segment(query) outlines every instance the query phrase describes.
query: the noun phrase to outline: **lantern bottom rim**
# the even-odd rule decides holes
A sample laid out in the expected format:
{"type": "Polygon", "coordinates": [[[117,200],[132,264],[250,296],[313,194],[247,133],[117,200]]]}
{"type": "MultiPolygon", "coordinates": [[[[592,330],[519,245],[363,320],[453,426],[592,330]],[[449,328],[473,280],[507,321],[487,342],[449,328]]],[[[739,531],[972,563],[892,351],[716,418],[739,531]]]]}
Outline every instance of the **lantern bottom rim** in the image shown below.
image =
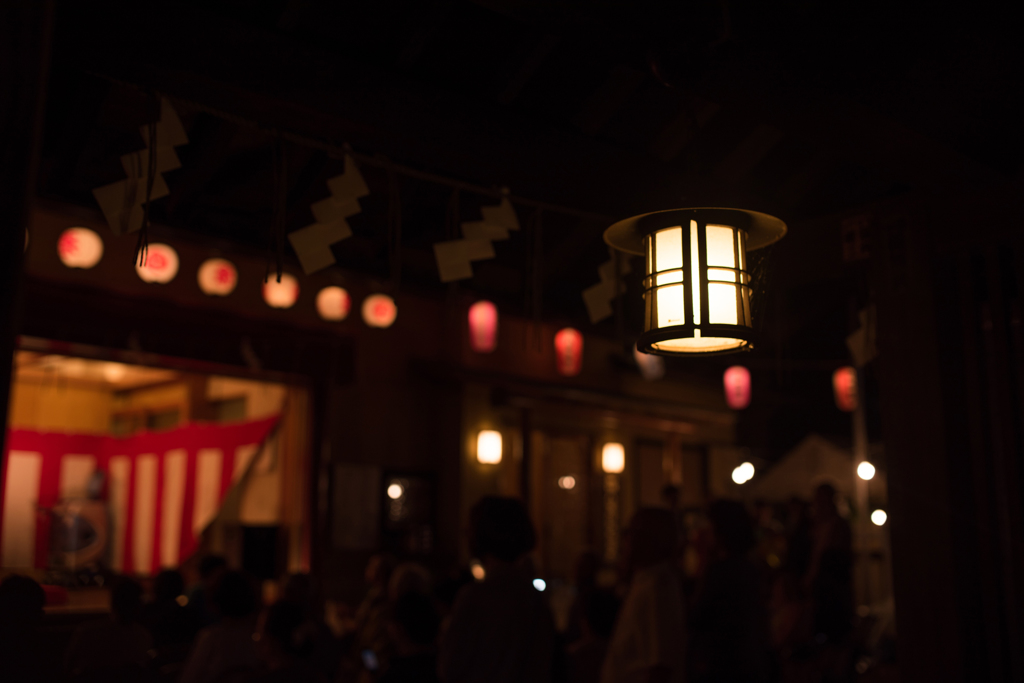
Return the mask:
{"type": "Polygon", "coordinates": [[[639,350],[643,352],[657,355],[698,356],[723,355],[751,349],[753,345],[748,328],[729,326],[708,326],[712,329],[702,329],[691,326],[675,326],[650,330],[641,335],[637,343],[639,350]]]}

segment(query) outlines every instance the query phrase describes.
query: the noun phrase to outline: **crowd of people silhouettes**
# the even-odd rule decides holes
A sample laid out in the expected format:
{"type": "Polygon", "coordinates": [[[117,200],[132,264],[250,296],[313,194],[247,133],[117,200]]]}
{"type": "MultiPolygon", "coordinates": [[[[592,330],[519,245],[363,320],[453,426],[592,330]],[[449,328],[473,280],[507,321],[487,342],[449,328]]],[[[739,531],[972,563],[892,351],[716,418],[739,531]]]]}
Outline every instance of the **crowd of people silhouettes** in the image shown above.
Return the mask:
{"type": "Polygon", "coordinates": [[[479,565],[436,580],[424,566],[382,554],[371,558],[365,574],[368,586],[362,602],[351,610],[327,602],[315,577],[303,574],[286,577],[271,604],[264,605],[257,582],[216,556],[205,557],[198,566],[199,580],[187,591],[181,573],[165,570],[153,579],[147,600],[139,583],[123,576],[112,585],[110,615],[77,626],[64,653],[54,653],[44,624],[45,591],[34,580],[13,574],[0,583],[0,667],[6,681],[45,681],[40,662],[62,654],[66,681],[139,681],[194,683],[296,682],[353,683],[682,683],[752,683],[847,680],[850,672],[850,636],[853,620],[851,527],[837,511],[834,488],[822,484],[810,505],[794,498],[780,522],[770,506],[759,505],[753,514],[739,501],[712,501],[697,524],[688,523],[677,508],[678,491],[665,490],[666,507],[638,509],[623,534],[618,567],[609,567],[592,551],[577,558],[571,605],[559,631],[547,595],[536,587],[532,555],[538,538],[524,504],[515,499],[488,495],[472,508],[469,518],[469,550],[479,565]]]}

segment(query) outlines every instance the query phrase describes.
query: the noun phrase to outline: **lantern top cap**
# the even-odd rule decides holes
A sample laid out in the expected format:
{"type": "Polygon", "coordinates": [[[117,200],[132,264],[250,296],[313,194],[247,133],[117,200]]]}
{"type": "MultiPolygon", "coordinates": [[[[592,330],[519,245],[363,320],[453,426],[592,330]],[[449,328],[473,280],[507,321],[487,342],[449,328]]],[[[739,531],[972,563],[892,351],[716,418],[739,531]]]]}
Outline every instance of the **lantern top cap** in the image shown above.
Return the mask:
{"type": "Polygon", "coordinates": [[[701,207],[658,211],[627,218],[612,225],[604,232],[604,240],[610,246],[621,251],[635,255],[643,255],[643,238],[654,231],[669,227],[688,224],[689,220],[698,219],[708,223],[719,223],[747,231],[747,251],[751,251],[770,245],[782,238],[787,233],[787,226],[781,219],[760,212],[738,209],[701,207]]]}

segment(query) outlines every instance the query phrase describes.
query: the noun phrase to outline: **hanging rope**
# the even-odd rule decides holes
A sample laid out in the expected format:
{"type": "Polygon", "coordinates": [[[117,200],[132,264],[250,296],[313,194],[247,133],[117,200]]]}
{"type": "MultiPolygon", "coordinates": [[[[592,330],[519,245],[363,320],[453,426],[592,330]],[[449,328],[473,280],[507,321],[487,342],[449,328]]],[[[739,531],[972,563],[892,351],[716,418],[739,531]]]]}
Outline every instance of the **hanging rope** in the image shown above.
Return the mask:
{"type": "Polygon", "coordinates": [[[400,178],[393,168],[389,165],[388,170],[389,194],[389,202],[387,219],[388,233],[389,262],[390,266],[392,286],[395,291],[399,289],[401,282],[401,230],[402,222],[401,211],[400,178]]]}
{"type": "MultiPolygon", "coordinates": [[[[276,269],[276,279],[280,284],[283,272],[283,261],[287,211],[287,167],[283,139],[280,134],[274,136],[272,143],[272,183],[272,211],[269,248],[272,254],[276,269]]],[[[264,281],[269,280],[270,266],[269,262],[264,281]]]]}
{"type": "MultiPolygon", "coordinates": [[[[142,220],[134,252],[134,262],[141,266],[145,266],[148,259],[148,249],[149,243],[148,230],[150,222],[150,210],[153,186],[157,170],[157,122],[151,122],[148,127],[146,186],[142,220]]],[[[135,189],[138,184],[134,181],[131,185],[131,192],[126,194],[126,204],[128,194],[132,195],[128,210],[122,212],[122,231],[127,232],[128,225],[134,204],[135,189]]]]}

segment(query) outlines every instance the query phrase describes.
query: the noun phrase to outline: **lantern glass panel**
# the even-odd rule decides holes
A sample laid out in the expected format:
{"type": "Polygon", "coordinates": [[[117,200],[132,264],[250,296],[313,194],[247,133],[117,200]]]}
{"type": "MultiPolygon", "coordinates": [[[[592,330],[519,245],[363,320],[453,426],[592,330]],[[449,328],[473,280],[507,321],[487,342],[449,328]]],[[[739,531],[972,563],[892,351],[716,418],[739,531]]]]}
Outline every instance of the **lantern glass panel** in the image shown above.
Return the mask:
{"type": "Polygon", "coordinates": [[[717,266],[732,268],[736,267],[735,253],[734,229],[728,226],[714,225],[706,225],[707,262],[708,266],[717,266]]]}
{"type": "Polygon", "coordinates": [[[655,237],[656,241],[655,251],[657,267],[656,271],[660,272],[683,268],[682,227],[672,227],[658,232],[655,237]]]}
{"type": "MultiPolygon", "coordinates": [[[[698,227],[696,221],[690,221],[691,235],[691,243],[690,247],[691,253],[691,279],[693,283],[691,287],[692,299],[693,323],[696,325],[701,325],[700,284],[700,277],[699,240],[698,227]]],[[[700,336],[700,331],[696,330],[695,336],[700,336]]]]}
{"type": "Polygon", "coordinates": [[[737,306],[736,289],[735,285],[715,282],[710,282],[708,288],[709,322],[713,324],[720,324],[735,325],[739,324],[737,306]]]}
{"type": "Polygon", "coordinates": [[[685,287],[681,284],[657,288],[658,327],[665,327],[675,325],[681,325],[685,323],[685,287]]]}

